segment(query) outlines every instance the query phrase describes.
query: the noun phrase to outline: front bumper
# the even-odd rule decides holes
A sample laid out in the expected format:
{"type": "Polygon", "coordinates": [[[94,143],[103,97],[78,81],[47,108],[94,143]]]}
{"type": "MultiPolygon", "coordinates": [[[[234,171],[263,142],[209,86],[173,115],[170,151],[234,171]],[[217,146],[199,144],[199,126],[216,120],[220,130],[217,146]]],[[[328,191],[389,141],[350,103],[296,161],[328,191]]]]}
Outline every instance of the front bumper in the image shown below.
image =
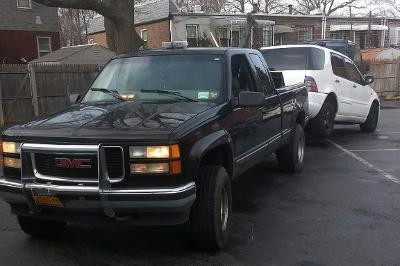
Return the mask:
{"type": "Polygon", "coordinates": [[[117,218],[123,216],[135,215],[135,217],[153,217],[154,222],[146,222],[146,219],[137,219],[136,224],[177,224],[186,222],[189,215],[190,209],[194,202],[196,197],[196,190],[195,183],[193,182],[177,187],[142,189],[111,190],[102,190],[95,186],[68,186],[48,184],[28,183],[24,184],[0,178],[0,197],[13,206],[13,210],[16,214],[53,219],[79,221],[76,214],[81,213],[98,215],[102,213],[111,218],[117,218]],[[36,206],[33,200],[33,195],[43,195],[56,196],[60,199],[64,206],[64,208],[36,206]],[[169,219],[162,219],[162,217],[169,214],[169,219]]]}

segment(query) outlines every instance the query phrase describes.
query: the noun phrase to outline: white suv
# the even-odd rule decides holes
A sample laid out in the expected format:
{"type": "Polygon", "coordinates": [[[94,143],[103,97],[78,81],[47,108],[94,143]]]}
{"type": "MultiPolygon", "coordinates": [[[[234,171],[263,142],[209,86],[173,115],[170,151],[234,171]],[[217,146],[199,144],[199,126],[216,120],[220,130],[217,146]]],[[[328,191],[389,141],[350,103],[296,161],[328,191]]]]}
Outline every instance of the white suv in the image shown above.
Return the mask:
{"type": "Polygon", "coordinates": [[[374,90],[369,86],[375,79],[371,76],[362,76],[360,72],[351,59],[344,55],[333,50],[318,46],[312,45],[287,45],[271,47],[261,48],[261,51],[268,65],[272,71],[278,72],[282,72],[286,86],[303,82],[307,85],[309,93],[309,107],[310,129],[314,136],[324,138],[329,137],[333,129],[334,123],[351,124],[360,124],[361,131],[368,132],[372,132],[376,130],[380,111],[380,104],[378,96],[374,90]]]}

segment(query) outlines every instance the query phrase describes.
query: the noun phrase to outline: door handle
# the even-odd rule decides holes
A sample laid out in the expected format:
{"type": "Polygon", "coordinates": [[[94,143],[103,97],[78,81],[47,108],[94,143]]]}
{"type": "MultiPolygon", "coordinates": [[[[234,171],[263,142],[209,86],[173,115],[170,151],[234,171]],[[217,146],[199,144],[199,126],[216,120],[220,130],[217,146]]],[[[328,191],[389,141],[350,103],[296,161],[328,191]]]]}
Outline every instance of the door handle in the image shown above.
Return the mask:
{"type": "Polygon", "coordinates": [[[335,83],[340,83],[340,81],[339,80],[335,80],[335,83]]]}
{"type": "Polygon", "coordinates": [[[353,85],[353,88],[357,88],[357,86],[355,85],[353,85]]]}

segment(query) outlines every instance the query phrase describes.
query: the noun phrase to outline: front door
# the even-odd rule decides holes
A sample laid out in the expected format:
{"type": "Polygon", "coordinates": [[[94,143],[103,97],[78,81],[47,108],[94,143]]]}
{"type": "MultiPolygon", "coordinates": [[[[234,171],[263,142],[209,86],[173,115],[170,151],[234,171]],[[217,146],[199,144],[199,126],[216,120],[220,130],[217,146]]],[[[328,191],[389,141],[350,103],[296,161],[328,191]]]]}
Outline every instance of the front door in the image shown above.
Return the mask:
{"type": "MultiPolygon", "coordinates": [[[[233,140],[235,157],[239,159],[250,156],[253,148],[261,144],[265,141],[265,134],[263,134],[262,122],[263,114],[263,107],[241,107],[236,104],[231,114],[229,114],[230,128],[230,134],[233,140]]],[[[258,90],[252,72],[251,66],[246,55],[244,54],[239,54],[231,56],[231,72],[232,98],[233,102],[238,102],[240,92],[245,91],[250,91],[257,92],[258,90]]]]}
{"type": "Polygon", "coordinates": [[[352,104],[353,108],[352,108],[354,116],[359,117],[365,118],[368,116],[369,110],[370,91],[364,84],[364,80],[361,74],[357,68],[351,60],[345,59],[345,66],[348,78],[351,83],[350,88],[347,92],[347,97],[352,104]]]}
{"type": "Polygon", "coordinates": [[[282,129],[282,125],[281,104],[279,96],[276,91],[274,87],[273,82],[270,77],[267,69],[259,55],[251,53],[250,55],[250,59],[253,64],[253,68],[256,79],[258,90],[263,92],[266,96],[265,100],[265,104],[262,110],[263,115],[262,120],[262,127],[264,139],[264,142],[268,142],[268,151],[274,150],[279,146],[281,138],[282,129]]]}

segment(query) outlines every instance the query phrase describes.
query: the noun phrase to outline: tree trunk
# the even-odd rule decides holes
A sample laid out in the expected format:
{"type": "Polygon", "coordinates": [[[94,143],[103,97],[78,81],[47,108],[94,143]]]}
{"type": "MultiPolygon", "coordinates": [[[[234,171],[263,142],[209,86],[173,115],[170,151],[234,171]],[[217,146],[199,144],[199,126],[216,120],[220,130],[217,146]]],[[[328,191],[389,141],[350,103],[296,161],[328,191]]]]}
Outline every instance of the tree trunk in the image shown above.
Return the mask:
{"type": "Polygon", "coordinates": [[[136,31],[134,27],[134,9],[132,8],[134,4],[134,0],[128,0],[123,2],[119,1],[115,3],[118,5],[118,9],[122,11],[117,19],[113,20],[105,18],[105,27],[107,35],[107,40],[109,48],[114,51],[118,54],[131,52],[138,51],[143,44],[143,40],[139,36],[136,31]]]}

